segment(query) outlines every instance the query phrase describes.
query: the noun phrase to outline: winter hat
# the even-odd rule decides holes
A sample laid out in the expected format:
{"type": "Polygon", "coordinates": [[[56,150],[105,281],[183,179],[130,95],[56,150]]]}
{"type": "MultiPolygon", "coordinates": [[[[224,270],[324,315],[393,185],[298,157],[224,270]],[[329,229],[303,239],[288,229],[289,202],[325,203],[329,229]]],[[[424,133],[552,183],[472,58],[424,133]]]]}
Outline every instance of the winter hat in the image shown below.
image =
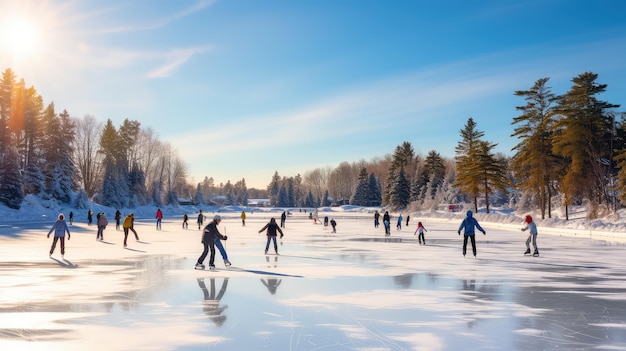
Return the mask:
{"type": "Polygon", "coordinates": [[[528,214],[525,218],[525,223],[531,223],[533,220],[531,216],[529,215],[528,214]]]}
{"type": "Polygon", "coordinates": [[[223,218],[219,215],[215,215],[214,218],[214,220],[220,220],[223,218]]]}

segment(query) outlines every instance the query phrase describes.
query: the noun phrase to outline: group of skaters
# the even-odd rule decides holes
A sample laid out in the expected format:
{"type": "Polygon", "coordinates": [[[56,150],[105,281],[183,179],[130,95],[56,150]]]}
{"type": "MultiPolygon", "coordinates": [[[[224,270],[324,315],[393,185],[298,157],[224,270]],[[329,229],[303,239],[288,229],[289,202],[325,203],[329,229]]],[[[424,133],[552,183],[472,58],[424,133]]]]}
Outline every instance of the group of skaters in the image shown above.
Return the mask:
{"type": "MultiPolygon", "coordinates": [[[[223,218],[218,214],[214,216],[213,220],[204,227],[202,238],[203,250],[195,265],[195,269],[205,269],[204,261],[209,253],[209,269],[215,269],[215,247],[217,247],[224,261],[225,266],[229,267],[231,264],[221,240],[227,240],[228,236],[220,234],[218,226],[223,218]]],[[[473,216],[473,212],[469,210],[459,227],[458,234],[463,230],[464,234],[462,253],[466,255],[468,241],[471,242],[473,255],[477,255],[475,236],[476,229],[486,235],[485,231],[473,216]]],[[[281,239],[284,235],[283,230],[287,212],[283,212],[281,216],[281,226],[277,224],[275,218],[271,218],[265,226],[259,230],[259,234],[266,230],[267,240],[265,250],[266,255],[273,241],[274,252],[278,255],[277,237],[279,233],[281,239]]],[[[48,234],[48,238],[54,231],[54,239],[49,253],[51,258],[58,241],[60,243],[62,258],[65,254],[65,233],[70,240],[70,232],[63,214],[60,214],[48,234]]],[[[536,239],[538,233],[536,225],[531,216],[527,215],[525,219],[525,227],[521,228],[522,231],[529,231],[529,235],[525,243],[526,247],[525,255],[531,254],[530,245],[532,243],[534,250],[533,256],[539,256],[536,239]]],[[[131,211],[125,218],[122,225],[124,236],[124,248],[126,248],[128,235],[132,231],[138,242],[140,238],[134,228],[134,215],[131,211]]],[[[104,213],[97,213],[97,229],[96,240],[103,241],[104,231],[109,223],[104,213]]],[[[422,222],[418,222],[414,235],[418,235],[419,244],[426,245],[425,235],[427,231],[422,222]]],[[[390,222],[391,218],[387,210],[383,216],[383,223],[385,227],[385,236],[390,236],[390,222]]],[[[157,230],[160,230],[163,217],[162,211],[158,208],[156,216],[157,222],[157,230]]],[[[198,219],[198,228],[200,229],[206,217],[200,209],[198,219]]],[[[121,213],[117,210],[115,214],[116,227],[119,231],[121,213]]],[[[376,211],[374,217],[374,225],[378,228],[380,214],[376,211]]],[[[401,229],[403,219],[401,214],[398,218],[397,229],[401,229]]],[[[185,213],[183,221],[183,228],[188,227],[188,217],[185,213]]],[[[241,211],[242,226],[245,226],[245,212],[241,211]]],[[[336,221],[332,218],[331,223],[334,232],[336,232],[336,221]]],[[[93,216],[93,212],[89,210],[88,219],[93,216]]],[[[408,227],[410,216],[407,215],[406,223],[408,227]]],[[[74,213],[70,212],[71,219],[74,213]]]]}
{"type": "MultiPolygon", "coordinates": [[[[202,238],[203,250],[194,268],[198,270],[205,270],[204,260],[209,256],[209,269],[215,269],[215,262],[216,246],[220,253],[226,267],[230,267],[231,263],[228,258],[227,253],[221,241],[226,241],[228,236],[221,234],[218,227],[222,219],[221,215],[217,214],[209,224],[204,228],[202,238]]],[[[265,253],[267,255],[271,243],[273,243],[275,254],[278,255],[277,237],[279,233],[282,240],[284,234],[281,228],[273,217],[266,225],[258,231],[259,234],[265,231],[267,238],[265,253]]],[[[242,225],[245,226],[245,212],[242,212],[242,225]]],[[[282,227],[284,227],[284,220],[281,220],[282,227]]]]}
{"type": "MultiPolygon", "coordinates": [[[[486,231],[481,227],[477,220],[473,216],[473,211],[468,210],[464,219],[458,229],[459,236],[463,230],[464,237],[462,249],[463,256],[466,256],[468,240],[471,244],[474,257],[476,257],[477,252],[476,247],[475,235],[476,229],[486,235],[486,231]]],[[[520,230],[525,231],[529,230],[529,235],[525,243],[526,247],[525,255],[531,255],[530,243],[534,247],[533,257],[539,256],[538,246],[536,241],[538,232],[537,227],[530,215],[527,215],[524,220],[525,226],[520,230]]],[[[422,222],[418,222],[414,235],[418,235],[419,244],[426,245],[425,234],[427,231],[422,222]]],[[[391,218],[387,210],[382,217],[385,230],[385,236],[390,236],[390,226],[391,218]]],[[[380,221],[380,214],[377,210],[374,215],[374,224],[375,228],[379,227],[380,221]]],[[[400,213],[397,223],[397,229],[400,231],[403,219],[400,213]]],[[[410,217],[407,214],[406,223],[408,227],[410,217]]]]}
{"type": "MultiPolygon", "coordinates": [[[[49,254],[51,258],[55,250],[58,241],[60,243],[61,256],[64,258],[65,252],[65,235],[67,232],[67,239],[70,240],[70,233],[69,228],[65,220],[64,214],[59,214],[55,223],[54,223],[47,236],[48,238],[54,231],[54,239],[51,246],[49,254]]],[[[134,227],[134,215],[131,211],[124,219],[123,223],[121,224],[124,234],[124,240],[123,244],[125,249],[127,246],[127,239],[130,232],[132,231],[137,241],[140,240],[138,235],[134,227]]],[[[96,224],[97,226],[96,241],[104,241],[104,232],[109,223],[104,212],[96,214],[96,224]]],[[[118,209],[115,214],[116,225],[116,229],[120,230],[121,213],[118,209]]],[[[93,210],[88,210],[88,225],[91,225],[93,221],[93,210]]],[[[69,212],[70,225],[73,225],[73,212],[69,212]]],[[[160,230],[160,223],[157,225],[160,230]]]]}

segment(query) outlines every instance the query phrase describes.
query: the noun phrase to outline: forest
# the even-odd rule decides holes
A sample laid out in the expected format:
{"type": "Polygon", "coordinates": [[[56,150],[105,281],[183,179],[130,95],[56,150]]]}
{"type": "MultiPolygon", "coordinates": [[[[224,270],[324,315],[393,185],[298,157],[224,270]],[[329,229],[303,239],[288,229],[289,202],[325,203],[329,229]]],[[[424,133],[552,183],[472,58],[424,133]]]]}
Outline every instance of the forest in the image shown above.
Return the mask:
{"type": "Polygon", "coordinates": [[[287,207],[311,207],[350,204],[362,206],[386,206],[392,209],[413,210],[434,210],[450,204],[469,203],[477,210],[483,207],[487,213],[495,206],[540,212],[542,218],[551,217],[555,208],[582,205],[588,206],[590,219],[613,213],[626,202],[626,114],[617,110],[620,105],[600,100],[599,95],[606,91],[608,85],[599,83],[597,74],[586,72],[574,77],[570,89],[562,94],[553,93],[548,78],[539,78],[529,89],[512,92],[519,98],[518,115],[511,118],[512,136],[518,141],[510,156],[494,153],[497,143],[491,142],[471,116],[460,130],[454,158],[443,157],[434,149],[423,155],[416,154],[410,141],[401,141],[393,152],[370,160],[344,161],[335,167],[327,166],[288,176],[273,173],[266,189],[247,188],[245,178],[218,184],[207,174],[199,184],[189,183],[186,161],[170,145],[159,140],[155,131],[136,120],[127,119],[117,127],[110,119],[103,123],[93,116],[73,117],[65,110],[58,112],[53,102],[46,104],[35,88],[29,86],[10,69],[5,69],[0,82],[0,202],[10,208],[19,209],[25,197],[30,195],[54,202],[70,204],[76,208],[87,208],[89,201],[117,208],[132,208],[145,205],[177,205],[182,198],[197,204],[247,205],[249,199],[269,198],[272,206],[287,207]]]}

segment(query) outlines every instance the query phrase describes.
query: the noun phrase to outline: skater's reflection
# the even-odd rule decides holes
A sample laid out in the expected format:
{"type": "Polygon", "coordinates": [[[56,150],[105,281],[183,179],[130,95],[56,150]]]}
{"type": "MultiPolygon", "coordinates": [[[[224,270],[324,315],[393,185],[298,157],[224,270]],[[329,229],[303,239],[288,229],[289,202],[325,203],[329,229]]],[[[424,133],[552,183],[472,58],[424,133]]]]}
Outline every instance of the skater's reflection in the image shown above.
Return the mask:
{"type": "Polygon", "coordinates": [[[261,281],[272,295],[275,295],[278,287],[281,284],[282,280],[273,278],[268,278],[266,283],[265,279],[261,279],[261,281]]]}
{"type": "Polygon", "coordinates": [[[206,286],[203,278],[197,278],[198,284],[202,290],[204,295],[203,308],[204,313],[211,318],[217,326],[222,326],[226,319],[226,316],[222,315],[223,311],[229,306],[225,305],[222,307],[219,306],[221,299],[225,293],[228,283],[228,278],[224,278],[220,291],[216,296],[215,291],[215,278],[210,278],[210,291],[206,286]]]}
{"type": "MultiPolygon", "coordinates": [[[[273,262],[273,267],[277,267],[278,257],[279,256],[275,256],[273,261],[274,263],[273,262]]],[[[270,257],[268,256],[266,256],[267,267],[270,268],[271,268],[270,257]]]]}

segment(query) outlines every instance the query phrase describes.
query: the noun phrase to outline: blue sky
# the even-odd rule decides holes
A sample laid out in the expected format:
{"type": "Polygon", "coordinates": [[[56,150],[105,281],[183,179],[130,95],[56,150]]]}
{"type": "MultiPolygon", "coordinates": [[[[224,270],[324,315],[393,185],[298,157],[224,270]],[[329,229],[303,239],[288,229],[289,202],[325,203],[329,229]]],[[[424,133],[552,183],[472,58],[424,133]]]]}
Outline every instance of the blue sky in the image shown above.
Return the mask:
{"type": "Polygon", "coordinates": [[[498,144],[496,151],[509,155],[515,143],[511,122],[523,100],[512,95],[517,90],[530,88],[538,78],[549,77],[555,94],[566,93],[573,77],[587,71],[599,74],[598,82],[609,85],[601,99],[626,106],[626,1],[371,1],[367,0],[311,1],[160,1],[105,1],[1,0],[0,24],[14,17],[28,20],[39,33],[37,48],[18,56],[5,45],[0,60],[1,69],[11,68],[39,91],[47,103],[54,102],[58,112],[66,109],[74,118],[90,114],[103,121],[110,118],[118,127],[125,118],[137,120],[175,148],[188,165],[194,183],[209,175],[218,183],[245,179],[249,187],[266,187],[275,170],[282,176],[293,176],[320,167],[384,156],[404,141],[410,141],[419,155],[434,150],[453,158],[460,131],[469,117],[473,117],[487,140],[498,144]]]}

